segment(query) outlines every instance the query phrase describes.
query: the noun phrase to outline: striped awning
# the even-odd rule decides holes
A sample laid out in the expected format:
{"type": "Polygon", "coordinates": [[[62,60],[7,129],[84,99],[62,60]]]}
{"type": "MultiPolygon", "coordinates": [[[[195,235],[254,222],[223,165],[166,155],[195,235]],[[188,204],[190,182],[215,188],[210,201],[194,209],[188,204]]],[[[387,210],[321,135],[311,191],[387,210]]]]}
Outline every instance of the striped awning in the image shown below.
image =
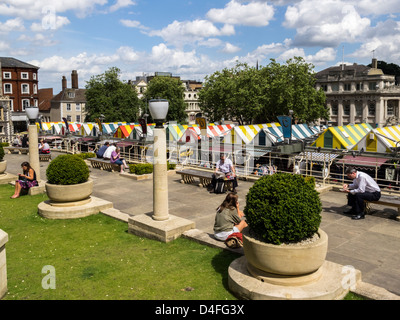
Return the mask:
{"type": "Polygon", "coordinates": [[[317,133],[313,132],[307,124],[295,124],[293,125],[292,126],[292,139],[297,140],[301,140],[312,137],[313,136],[317,133]]]}
{"type": "Polygon", "coordinates": [[[232,138],[228,134],[225,142],[232,142],[237,144],[243,142],[246,144],[253,142],[253,140],[262,129],[268,134],[273,137],[277,140],[280,140],[283,135],[282,131],[279,129],[280,125],[279,123],[269,123],[267,124],[258,124],[242,126],[235,126],[232,132],[232,138]],[[232,139],[229,141],[227,139],[232,139]]]}
{"type": "Polygon", "coordinates": [[[396,125],[398,126],[392,126],[373,129],[374,133],[378,133],[378,135],[384,139],[380,139],[385,145],[386,147],[391,148],[395,148],[400,146],[396,143],[400,141],[400,125],[396,125]]]}
{"type": "Polygon", "coordinates": [[[133,130],[134,130],[135,125],[120,125],[115,132],[113,136],[117,138],[128,138],[133,130]]]}
{"type": "Polygon", "coordinates": [[[181,137],[182,137],[184,133],[189,127],[189,125],[173,124],[167,124],[166,127],[167,140],[172,141],[179,141],[181,137]]]}
{"type": "Polygon", "coordinates": [[[351,149],[364,137],[372,130],[371,124],[363,123],[362,124],[348,125],[345,126],[329,127],[322,133],[312,145],[317,147],[328,148],[347,149],[351,149]]]}

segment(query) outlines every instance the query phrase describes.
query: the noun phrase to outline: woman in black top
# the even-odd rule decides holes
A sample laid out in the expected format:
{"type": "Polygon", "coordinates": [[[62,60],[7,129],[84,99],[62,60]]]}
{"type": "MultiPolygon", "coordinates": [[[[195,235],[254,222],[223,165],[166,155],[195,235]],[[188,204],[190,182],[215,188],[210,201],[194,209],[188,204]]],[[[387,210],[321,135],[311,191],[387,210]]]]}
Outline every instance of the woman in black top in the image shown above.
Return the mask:
{"type": "Polygon", "coordinates": [[[29,162],[23,162],[21,165],[23,172],[23,174],[19,174],[19,179],[16,181],[15,186],[15,190],[14,195],[9,198],[15,199],[13,198],[18,198],[22,189],[28,190],[30,188],[38,185],[38,183],[36,179],[36,174],[34,170],[30,166],[29,162]]]}

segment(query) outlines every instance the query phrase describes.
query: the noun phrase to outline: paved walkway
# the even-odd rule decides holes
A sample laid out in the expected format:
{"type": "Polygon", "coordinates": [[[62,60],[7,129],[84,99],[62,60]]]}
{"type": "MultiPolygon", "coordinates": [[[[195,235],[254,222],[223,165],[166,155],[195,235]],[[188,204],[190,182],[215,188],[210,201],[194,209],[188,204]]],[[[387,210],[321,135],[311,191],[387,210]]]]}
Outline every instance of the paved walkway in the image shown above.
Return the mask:
{"type": "MultiPolygon", "coordinates": [[[[400,296],[400,222],[395,220],[397,213],[393,208],[374,205],[370,215],[363,220],[355,221],[341,213],[347,209],[345,194],[338,192],[330,191],[321,195],[323,207],[321,228],[328,234],[329,240],[327,260],[343,265],[350,265],[361,271],[363,282],[383,288],[389,292],[400,296]]],[[[138,181],[122,176],[118,173],[102,171],[98,169],[91,169],[91,177],[94,181],[95,186],[93,195],[112,202],[116,211],[128,215],[136,215],[152,212],[152,180],[144,180],[138,181]]],[[[212,234],[215,211],[226,195],[209,194],[205,188],[180,183],[180,174],[169,175],[169,213],[174,215],[194,221],[197,229],[203,231],[203,237],[211,239],[207,234],[212,234]]],[[[4,157],[8,163],[7,173],[16,174],[20,172],[20,162],[29,161],[29,156],[8,154],[4,157]]],[[[239,180],[238,192],[241,208],[245,207],[245,197],[253,183],[239,180]]],[[[45,173],[48,163],[41,162],[41,178],[45,181],[45,173]]]]}

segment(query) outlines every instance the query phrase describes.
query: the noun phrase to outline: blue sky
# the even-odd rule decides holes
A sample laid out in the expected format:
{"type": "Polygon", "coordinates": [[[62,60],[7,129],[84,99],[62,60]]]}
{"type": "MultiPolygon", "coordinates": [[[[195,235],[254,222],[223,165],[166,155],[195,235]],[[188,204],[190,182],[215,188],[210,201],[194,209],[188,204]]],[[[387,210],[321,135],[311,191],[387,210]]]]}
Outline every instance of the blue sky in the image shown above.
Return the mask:
{"type": "Polygon", "coordinates": [[[120,68],[122,80],[135,79],[137,75],[152,74],[157,71],[170,72],[186,80],[202,80],[216,71],[232,67],[239,61],[255,66],[258,60],[259,65],[267,65],[272,58],[282,63],[295,56],[301,56],[314,65],[316,71],[341,63],[343,59],[347,63],[370,64],[373,55],[380,60],[400,64],[400,0],[285,0],[206,0],[198,1],[168,0],[0,0],[0,56],[10,56],[39,66],[39,88],[54,87],[54,93],[60,92],[62,75],[70,81],[71,70],[76,69],[79,75],[79,86],[83,88],[91,76],[99,74],[114,66],[120,68]]]}

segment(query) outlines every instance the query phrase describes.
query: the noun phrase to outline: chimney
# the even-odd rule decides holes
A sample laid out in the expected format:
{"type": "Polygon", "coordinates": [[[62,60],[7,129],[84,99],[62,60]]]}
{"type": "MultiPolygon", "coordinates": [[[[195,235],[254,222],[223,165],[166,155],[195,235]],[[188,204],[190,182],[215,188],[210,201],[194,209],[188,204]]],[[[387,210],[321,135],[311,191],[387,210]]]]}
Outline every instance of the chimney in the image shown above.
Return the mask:
{"type": "Polygon", "coordinates": [[[78,89],[78,75],[77,70],[72,70],[71,77],[71,83],[72,81],[71,85],[72,89],[78,89]]]}
{"type": "Polygon", "coordinates": [[[373,58],[372,61],[372,68],[377,69],[378,67],[378,60],[375,58],[373,58]]]}
{"type": "Polygon", "coordinates": [[[64,91],[67,87],[67,80],[65,76],[63,76],[62,79],[62,91],[64,91]]]}

